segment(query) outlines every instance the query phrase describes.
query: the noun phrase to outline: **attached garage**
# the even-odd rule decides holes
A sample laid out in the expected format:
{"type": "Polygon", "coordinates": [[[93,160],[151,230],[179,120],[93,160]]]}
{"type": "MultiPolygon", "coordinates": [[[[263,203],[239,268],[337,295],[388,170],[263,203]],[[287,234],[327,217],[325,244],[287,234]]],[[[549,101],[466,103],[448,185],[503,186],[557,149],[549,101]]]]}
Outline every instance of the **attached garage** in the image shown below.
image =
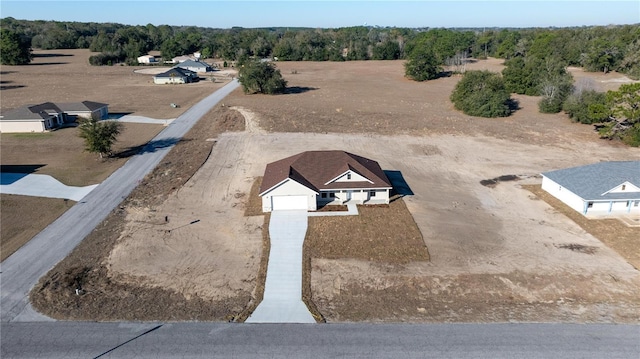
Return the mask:
{"type": "Polygon", "coordinates": [[[272,210],[308,210],[308,200],[307,196],[271,196],[272,204],[272,210]]]}

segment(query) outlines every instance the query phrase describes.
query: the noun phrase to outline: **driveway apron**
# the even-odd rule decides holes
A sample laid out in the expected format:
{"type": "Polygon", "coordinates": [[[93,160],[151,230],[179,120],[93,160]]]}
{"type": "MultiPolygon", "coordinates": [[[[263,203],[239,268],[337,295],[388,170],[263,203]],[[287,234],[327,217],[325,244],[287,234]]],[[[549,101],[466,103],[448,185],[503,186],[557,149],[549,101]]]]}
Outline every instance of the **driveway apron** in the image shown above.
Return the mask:
{"type": "Polygon", "coordinates": [[[302,250],[307,227],[307,212],[303,210],[293,210],[291,211],[273,211],[270,218],[269,231],[271,244],[263,299],[251,316],[247,319],[245,323],[317,323],[302,300],[302,250]]]}

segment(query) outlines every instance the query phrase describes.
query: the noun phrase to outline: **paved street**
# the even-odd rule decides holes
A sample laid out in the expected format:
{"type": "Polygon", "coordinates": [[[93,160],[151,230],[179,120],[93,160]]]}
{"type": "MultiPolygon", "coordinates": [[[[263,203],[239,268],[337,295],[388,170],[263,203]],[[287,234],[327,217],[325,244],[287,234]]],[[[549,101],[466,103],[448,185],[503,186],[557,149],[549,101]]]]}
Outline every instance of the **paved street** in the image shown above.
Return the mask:
{"type": "Polygon", "coordinates": [[[0,318],[2,322],[17,320],[45,320],[28,308],[28,294],[30,290],[45,273],[66,256],[133,190],[144,176],[153,170],[171,148],[199,119],[228,94],[240,85],[234,80],[189,109],[159,134],[137,155],[132,158],[80,201],[25,245],[0,264],[1,271],[0,278],[0,318]]]}
{"type": "Polygon", "coordinates": [[[159,358],[403,358],[564,358],[637,358],[640,351],[640,327],[624,325],[536,324],[271,324],[167,323],[90,323],[56,322],[52,323],[1,323],[2,343],[0,355],[3,359],[16,358],[159,358]]]}

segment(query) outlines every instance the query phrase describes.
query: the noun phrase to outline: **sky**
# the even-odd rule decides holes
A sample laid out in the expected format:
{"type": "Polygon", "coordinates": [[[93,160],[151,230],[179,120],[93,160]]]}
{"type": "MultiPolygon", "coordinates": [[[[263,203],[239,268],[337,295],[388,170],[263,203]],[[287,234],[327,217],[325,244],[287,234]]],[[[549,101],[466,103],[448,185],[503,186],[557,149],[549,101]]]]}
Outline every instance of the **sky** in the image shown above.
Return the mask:
{"type": "Polygon", "coordinates": [[[132,25],[162,25],[225,28],[236,26],[248,28],[265,27],[294,27],[333,28],[364,25],[390,27],[442,27],[447,28],[466,27],[470,28],[489,27],[560,27],[606,25],[640,24],[640,0],[559,0],[553,1],[531,0],[465,1],[451,0],[447,1],[425,0],[403,1],[369,1],[301,0],[279,1],[261,0],[255,1],[189,0],[185,1],[169,0],[87,0],[65,1],[0,0],[0,18],[11,17],[17,19],[92,22],[108,22],[132,25]]]}

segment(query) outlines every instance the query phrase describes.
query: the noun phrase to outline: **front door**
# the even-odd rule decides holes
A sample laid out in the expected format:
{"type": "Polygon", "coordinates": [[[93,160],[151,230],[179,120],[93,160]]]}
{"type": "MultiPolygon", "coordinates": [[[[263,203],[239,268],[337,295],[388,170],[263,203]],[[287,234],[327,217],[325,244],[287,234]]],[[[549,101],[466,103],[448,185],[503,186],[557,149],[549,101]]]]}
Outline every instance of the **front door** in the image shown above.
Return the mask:
{"type": "Polygon", "coordinates": [[[352,191],[348,190],[346,193],[346,202],[350,201],[352,197],[352,191]]]}

